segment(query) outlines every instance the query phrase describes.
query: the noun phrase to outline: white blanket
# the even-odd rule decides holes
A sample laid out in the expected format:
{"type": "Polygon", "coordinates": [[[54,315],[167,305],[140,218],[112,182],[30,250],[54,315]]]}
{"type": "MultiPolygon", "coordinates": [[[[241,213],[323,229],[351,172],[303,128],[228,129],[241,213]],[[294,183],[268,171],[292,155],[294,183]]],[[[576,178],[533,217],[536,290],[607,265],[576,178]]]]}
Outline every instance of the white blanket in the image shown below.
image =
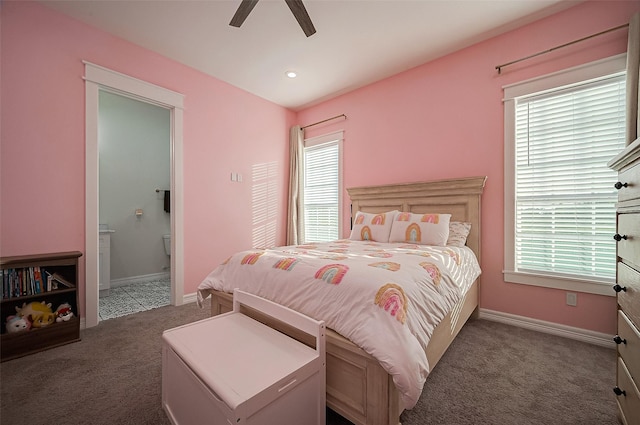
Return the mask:
{"type": "Polygon", "coordinates": [[[473,252],[467,247],[442,247],[339,240],[329,243],[281,247],[267,250],[251,250],[235,254],[210,273],[198,288],[198,302],[201,306],[210,289],[231,293],[236,288],[264,297],[319,320],[324,320],[326,325],[350,340],[369,354],[376,358],[392,377],[406,409],[412,408],[418,400],[429,370],[425,349],[436,326],[461,298],[480,274],[480,268],[473,252]]]}

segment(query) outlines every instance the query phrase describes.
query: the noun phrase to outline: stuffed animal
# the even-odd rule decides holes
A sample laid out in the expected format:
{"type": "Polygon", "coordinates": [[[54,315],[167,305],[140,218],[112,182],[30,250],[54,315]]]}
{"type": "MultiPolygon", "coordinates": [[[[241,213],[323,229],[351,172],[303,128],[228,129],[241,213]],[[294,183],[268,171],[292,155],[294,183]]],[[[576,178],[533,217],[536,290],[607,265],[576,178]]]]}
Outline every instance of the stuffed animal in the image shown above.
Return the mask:
{"type": "Polygon", "coordinates": [[[56,315],[52,312],[50,313],[46,312],[35,316],[29,315],[29,319],[31,320],[33,328],[39,328],[47,326],[55,322],[56,315]]]}
{"type": "Polygon", "coordinates": [[[56,322],[64,322],[69,321],[73,316],[74,318],[74,314],[71,309],[71,305],[70,304],[65,302],[66,303],[61,304],[56,310],[56,322]]]}
{"type": "Polygon", "coordinates": [[[25,317],[32,316],[36,316],[42,313],[52,313],[51,306],[53,305],[50,303],[45,303],[45,301],[40,302],[32,302],[28,304],[24,302],[22,307],[15,306],[15,308],[18,316],[25,317]]]}
{"type": "Polygon", "coordinates": [[[24,303],[22,307],[15,307],[18,316],[30,319],[33,328],[38,328],[46,326],[55,322],[55,315],[51,309],[51,303],[47,303],[43,302],[32,302],[28,304],[24,303]]]}
{"type": "Polygon", "coordinates": [[[6,329],[8,333],[15,333],[24,331],[28,331],[31,327],[31,324],[28,319],[23,317],[13,315],[7,317],[6,322],[6,329]]]}

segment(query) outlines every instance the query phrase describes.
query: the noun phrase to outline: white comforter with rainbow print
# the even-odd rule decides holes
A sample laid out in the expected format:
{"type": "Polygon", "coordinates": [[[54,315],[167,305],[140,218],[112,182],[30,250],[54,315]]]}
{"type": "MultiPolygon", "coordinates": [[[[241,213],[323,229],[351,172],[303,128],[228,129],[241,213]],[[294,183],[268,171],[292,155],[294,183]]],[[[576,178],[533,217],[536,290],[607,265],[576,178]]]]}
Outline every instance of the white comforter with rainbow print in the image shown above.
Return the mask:
{"type": "Polygon", "coordinates": [[[198,301],[201,306],[210,289],[231,293],[237,288],[274,301],[319,320],[324,320],[326,325],[350,340],[378,360],[393,379],[402,396],[404,407],[410,410],[418,400],[429,370],[428,362],[424,351],[435,327],[460,299],[480,274],[480,268],[473,252],[467,247],[441,247],[344,240],[328,243],[282,247],[266,250],[252,250],[235,254],[209,274],[198,288],[198,301]]]}

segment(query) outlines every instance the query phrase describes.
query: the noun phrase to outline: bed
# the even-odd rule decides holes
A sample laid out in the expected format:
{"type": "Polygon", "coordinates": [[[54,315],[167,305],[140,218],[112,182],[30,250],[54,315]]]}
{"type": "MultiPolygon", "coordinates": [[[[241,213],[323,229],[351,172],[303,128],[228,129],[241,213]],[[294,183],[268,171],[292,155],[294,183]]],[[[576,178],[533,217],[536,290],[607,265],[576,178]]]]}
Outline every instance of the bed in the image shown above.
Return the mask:
{"type": "MultiPolygon", "coordinates": [[[[332,329],[328,329],[326,346],[327,352],[327,406],[357,425],[395,425],[399,423],[400,414],[407,403],[407,393],[403,382],[399,381],[397,374],[388,372],[388,363],[379,361],[366,344],[358,345],[332,329]]],[[[352,203],[352,215],[358,218],[358,213],[377,214],[395,211],[411,215],[425,215],[434,213],[450,215],[449,221],[472,223],[466,241],[466,251],[472,251],[479,265],[481,256],[481,198],[487,177],[471,177],[414,183],[361,187],[347,189],[352,203]]],[[[479,279],[474,279],[465,289],[463,294],[451,305],[449,310],[435,326],[425,344],[420,344],[421,355],[426,354],[427,368],[431,371],[467,320],[477,315],[479,284],[479,279]]],[[[209,283],[199,285],[199,299],[211,296],[211,315],[217,315],[232,310],[232,291],[215,290],[209,283]]],[[[297,334],[284,323],[268,323],[274,327],[306,343],[303,336],[297,334]]],[[[460,251],[435,247],[435,257],[440,252],[455,253],[460,251]]],[[[434,252],[424,253],[421,247],[413,249],[414,253],[434,257],[434,252]]],[[[394,303],[376,311],[396,312],[394,303]]],[[[257,260],[250,253],[245,255],[242,261],[250,262],[257,260]]],[[[340,246],[349,246],[350,240],[335,241],[340,246]]],[[[412,250],[411,246],[403,245],[397,249],[412,250]]],[[[291,263],[281,263],[281,268],[291,267],[291,263]]],[[[256,312],[246,312],[263,321],[256,312]]],[[[387,250],[386,246],[381,248],[374,245],[371,249],[387,250]]]]}

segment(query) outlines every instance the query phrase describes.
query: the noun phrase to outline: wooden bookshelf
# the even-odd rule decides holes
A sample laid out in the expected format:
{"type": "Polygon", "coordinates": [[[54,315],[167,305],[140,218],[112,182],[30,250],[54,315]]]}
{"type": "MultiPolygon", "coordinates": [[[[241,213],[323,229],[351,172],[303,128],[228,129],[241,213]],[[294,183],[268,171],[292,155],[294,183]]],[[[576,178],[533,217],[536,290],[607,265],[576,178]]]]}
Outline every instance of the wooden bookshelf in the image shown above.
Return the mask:
{"type": "Polygon", "coordinates": [[[78,251],[6,257],[0,257],[0,267],[2,283],[2,298],[0,304],[0,318],[2,325],[0,337],[0,360],[5,361],[80,340],[80,327],[78,293],[78,260],[82,253],[78,251]],[[51,323],[46,326],[8,334],[6,327],[7,317],[17,314],[16,307],[22,308],[24,304],[43,301],[51,304],[51,309],[54,313],[61,304],[68,302],[74,315],[70,320],[51,323]],[[56,281],[47,282],[47,275],[58,275],[64,283],[56,281]],[[40,279],[36,278],[36,270],[40,271],[40,279]]]}

